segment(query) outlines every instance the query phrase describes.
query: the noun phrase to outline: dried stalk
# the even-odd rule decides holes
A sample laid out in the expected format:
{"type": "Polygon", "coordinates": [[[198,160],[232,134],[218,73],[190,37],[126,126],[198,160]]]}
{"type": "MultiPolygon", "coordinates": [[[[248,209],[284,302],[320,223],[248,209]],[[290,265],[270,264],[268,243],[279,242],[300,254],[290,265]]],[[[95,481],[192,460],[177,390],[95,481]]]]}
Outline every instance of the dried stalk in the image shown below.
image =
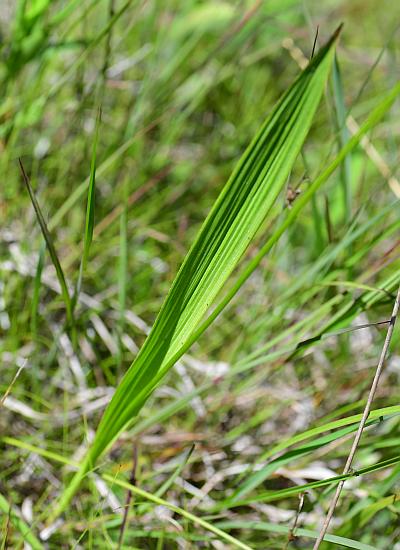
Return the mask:
{"type": "MultiPolygon", "coordinates": [[[[343,471],[343,475],[348,474],[351,468],[354,457],[357,449],[371,409],[372,404],[384,366],[387,353],[392,337],[396,320],[398,315],[400,303],[400,289],[399,287],[394,305],[385,340],[368,397],[363,413],[362,417],[343,471]]],[[[313,548],[313,550],[318,550],[328,529],[345,482],[345,480],[341,480],[338,485],[334,496],[332,500],[323,525],[313,548]]]]}

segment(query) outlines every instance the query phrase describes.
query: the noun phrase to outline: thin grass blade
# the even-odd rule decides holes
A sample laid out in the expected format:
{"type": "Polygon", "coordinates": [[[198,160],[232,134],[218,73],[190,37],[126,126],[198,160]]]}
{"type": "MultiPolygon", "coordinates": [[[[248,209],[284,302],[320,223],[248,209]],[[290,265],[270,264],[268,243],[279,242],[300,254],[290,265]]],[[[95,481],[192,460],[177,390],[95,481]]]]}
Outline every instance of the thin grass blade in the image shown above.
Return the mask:
{"type": "Polygon", "coordinates": [[[19,159],[19,163],[25,185],[26,185],[39,224],[49,252],[51,260],[55,268],[57,276],[66,308],[67,320],[70,327],[73,328],[74,326],[72,303],[63,270],[60,263],[52,238],[42,213],[38,202],[22,163],[21,159],[19,159]]]}

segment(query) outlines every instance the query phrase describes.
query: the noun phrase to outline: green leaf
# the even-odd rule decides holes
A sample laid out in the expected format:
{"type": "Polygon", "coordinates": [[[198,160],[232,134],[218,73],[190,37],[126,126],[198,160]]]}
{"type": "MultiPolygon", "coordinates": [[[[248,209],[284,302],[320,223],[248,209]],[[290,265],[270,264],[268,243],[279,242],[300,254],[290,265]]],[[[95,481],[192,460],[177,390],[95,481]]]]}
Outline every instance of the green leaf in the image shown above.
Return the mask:
{"type": "Polygon", "coordinates": [[[55,268],[57,276],[61,289],[62,294],[65,304],[68,323],[71,328],[74,328],[72,303],[66,281],[52,238],[33,190],[28,177],[24,169],[21,159],[19,159],[19,162],[23,178],[29,194],[39,224],[49,252],[51,260],[55,268]]]}
{"type": "Polygon", "coordinates": [[[92,445],[80,470],[67,488],[54,512],[54,517],[64,509],[85,475],[95,464],[98,458],[112,443],[138,412],[159,381],[183,353],[205,314],[228,278],[237,265],[283,188],[295,160],[305,140],[324,89],[333,59],[334,46],[338,30],[283,96],[263,125],[243,155],[204,223],[195,241],[185,259],[146,341],[132,365],[121,382],[103,416],[92,445]]]}

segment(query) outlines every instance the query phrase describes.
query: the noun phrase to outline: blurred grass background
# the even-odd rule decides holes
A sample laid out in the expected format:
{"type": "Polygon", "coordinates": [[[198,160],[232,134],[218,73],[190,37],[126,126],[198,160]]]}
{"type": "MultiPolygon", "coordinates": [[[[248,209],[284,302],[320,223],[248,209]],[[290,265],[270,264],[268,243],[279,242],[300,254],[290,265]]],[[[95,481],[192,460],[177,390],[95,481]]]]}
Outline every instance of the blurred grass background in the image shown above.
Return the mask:
{"type": "MultiPolygon", "coordinates": [[[[335,154],[398,78],[399,9],[394,2],[291,1],[93,1],[5,0],[0,9],[1,65],[0,143],[2,183],[0,195],[0,296],[1,396],[0,430],[2,437],[0,490],[49,548],[118,548],[126,489],[111,485],[99,488],[100,479],[87,481],[60,525],[52,532],[45,529],[46,517],[70,472],[52,457],[12,445],[13,440],[77,461],[98,422],[101,412],[141,344],[196,233],[235,164],[269,111],[311,54],[317,27],[317,47],[344,21],[335,70],[305,146],[288,182],[288,193],[276,204],[276,220],[335,154]],[[76,314],[79,345],[74,349],[65,330],[65,308],[17,163],[22,158],[52,234],[68,282],[75,283],[82,253],[88,180],[98,107],[103,110],[98,143],[94,239],[76,314]]],[[[282,441],[317,426],[361,412],[386,330],[378,326],[337,334],[341,329],[388,319],[399,280],[398,152],[399,108],[398,103],[325,185],[224,312],[170,374],[145,407],[137,424],[118,441],[100,467],[128,480],[134,461],[136,484],[153,494],[170,479],[164,498],[219,526],[253,548],[310,548],[310,537],[288,538],[300,502],[297,495],[267,501],[272,492],[339,474],[349,449],[349,434],[339,433],[332,440],[285,459],[243,493],[244,483],[272,458],[265,454],[282,441]],[[235,490],[247,499],[241,506],[233,505],[235,490]],[[331,334],[293,351],[301,341],[331,334]],[[186,465],[185,458],[192,444],[196,445],[186,465]]],[[[381,422],[366,430],[356,461],[357,470],[391,459],[389,466],[349,480],[331,531],[350,542],[330,542],[326,547],[397,548],[400,539],[398,494],[399,490],[399,351],[397,333],[373,409],[392,407],[381,422]]],[[[145,506],[134,496],[121,548],[223,548],[226,543],[163,507],[145,506]]],[[[298,527],[316,531],[333,488],[308,489],[298,523],[298,527]]],[[[22,537],[3,510],[3,547],[22,548],[22,537]]]]}

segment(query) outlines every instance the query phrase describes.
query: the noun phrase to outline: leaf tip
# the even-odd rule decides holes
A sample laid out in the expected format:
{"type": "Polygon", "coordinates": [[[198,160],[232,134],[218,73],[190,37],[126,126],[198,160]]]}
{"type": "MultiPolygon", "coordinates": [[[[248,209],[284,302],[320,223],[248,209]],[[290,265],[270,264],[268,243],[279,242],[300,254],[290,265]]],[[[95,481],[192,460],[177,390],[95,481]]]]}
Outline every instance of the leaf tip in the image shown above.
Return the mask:
{"type": "Polygon", "coordinates": [[[340,35],[342,31],[344,24],[345,23],[341,22],[334,32],[331,39],[332,41],[336,41],[340,35]]]}
{"type": "Polygon", "coordinates": [[[29,179],[24,168],[21,157],[18,157],[18,161],[22,176],[24,182],[29,191],[30,188],[30,184],[29,179]]]}

